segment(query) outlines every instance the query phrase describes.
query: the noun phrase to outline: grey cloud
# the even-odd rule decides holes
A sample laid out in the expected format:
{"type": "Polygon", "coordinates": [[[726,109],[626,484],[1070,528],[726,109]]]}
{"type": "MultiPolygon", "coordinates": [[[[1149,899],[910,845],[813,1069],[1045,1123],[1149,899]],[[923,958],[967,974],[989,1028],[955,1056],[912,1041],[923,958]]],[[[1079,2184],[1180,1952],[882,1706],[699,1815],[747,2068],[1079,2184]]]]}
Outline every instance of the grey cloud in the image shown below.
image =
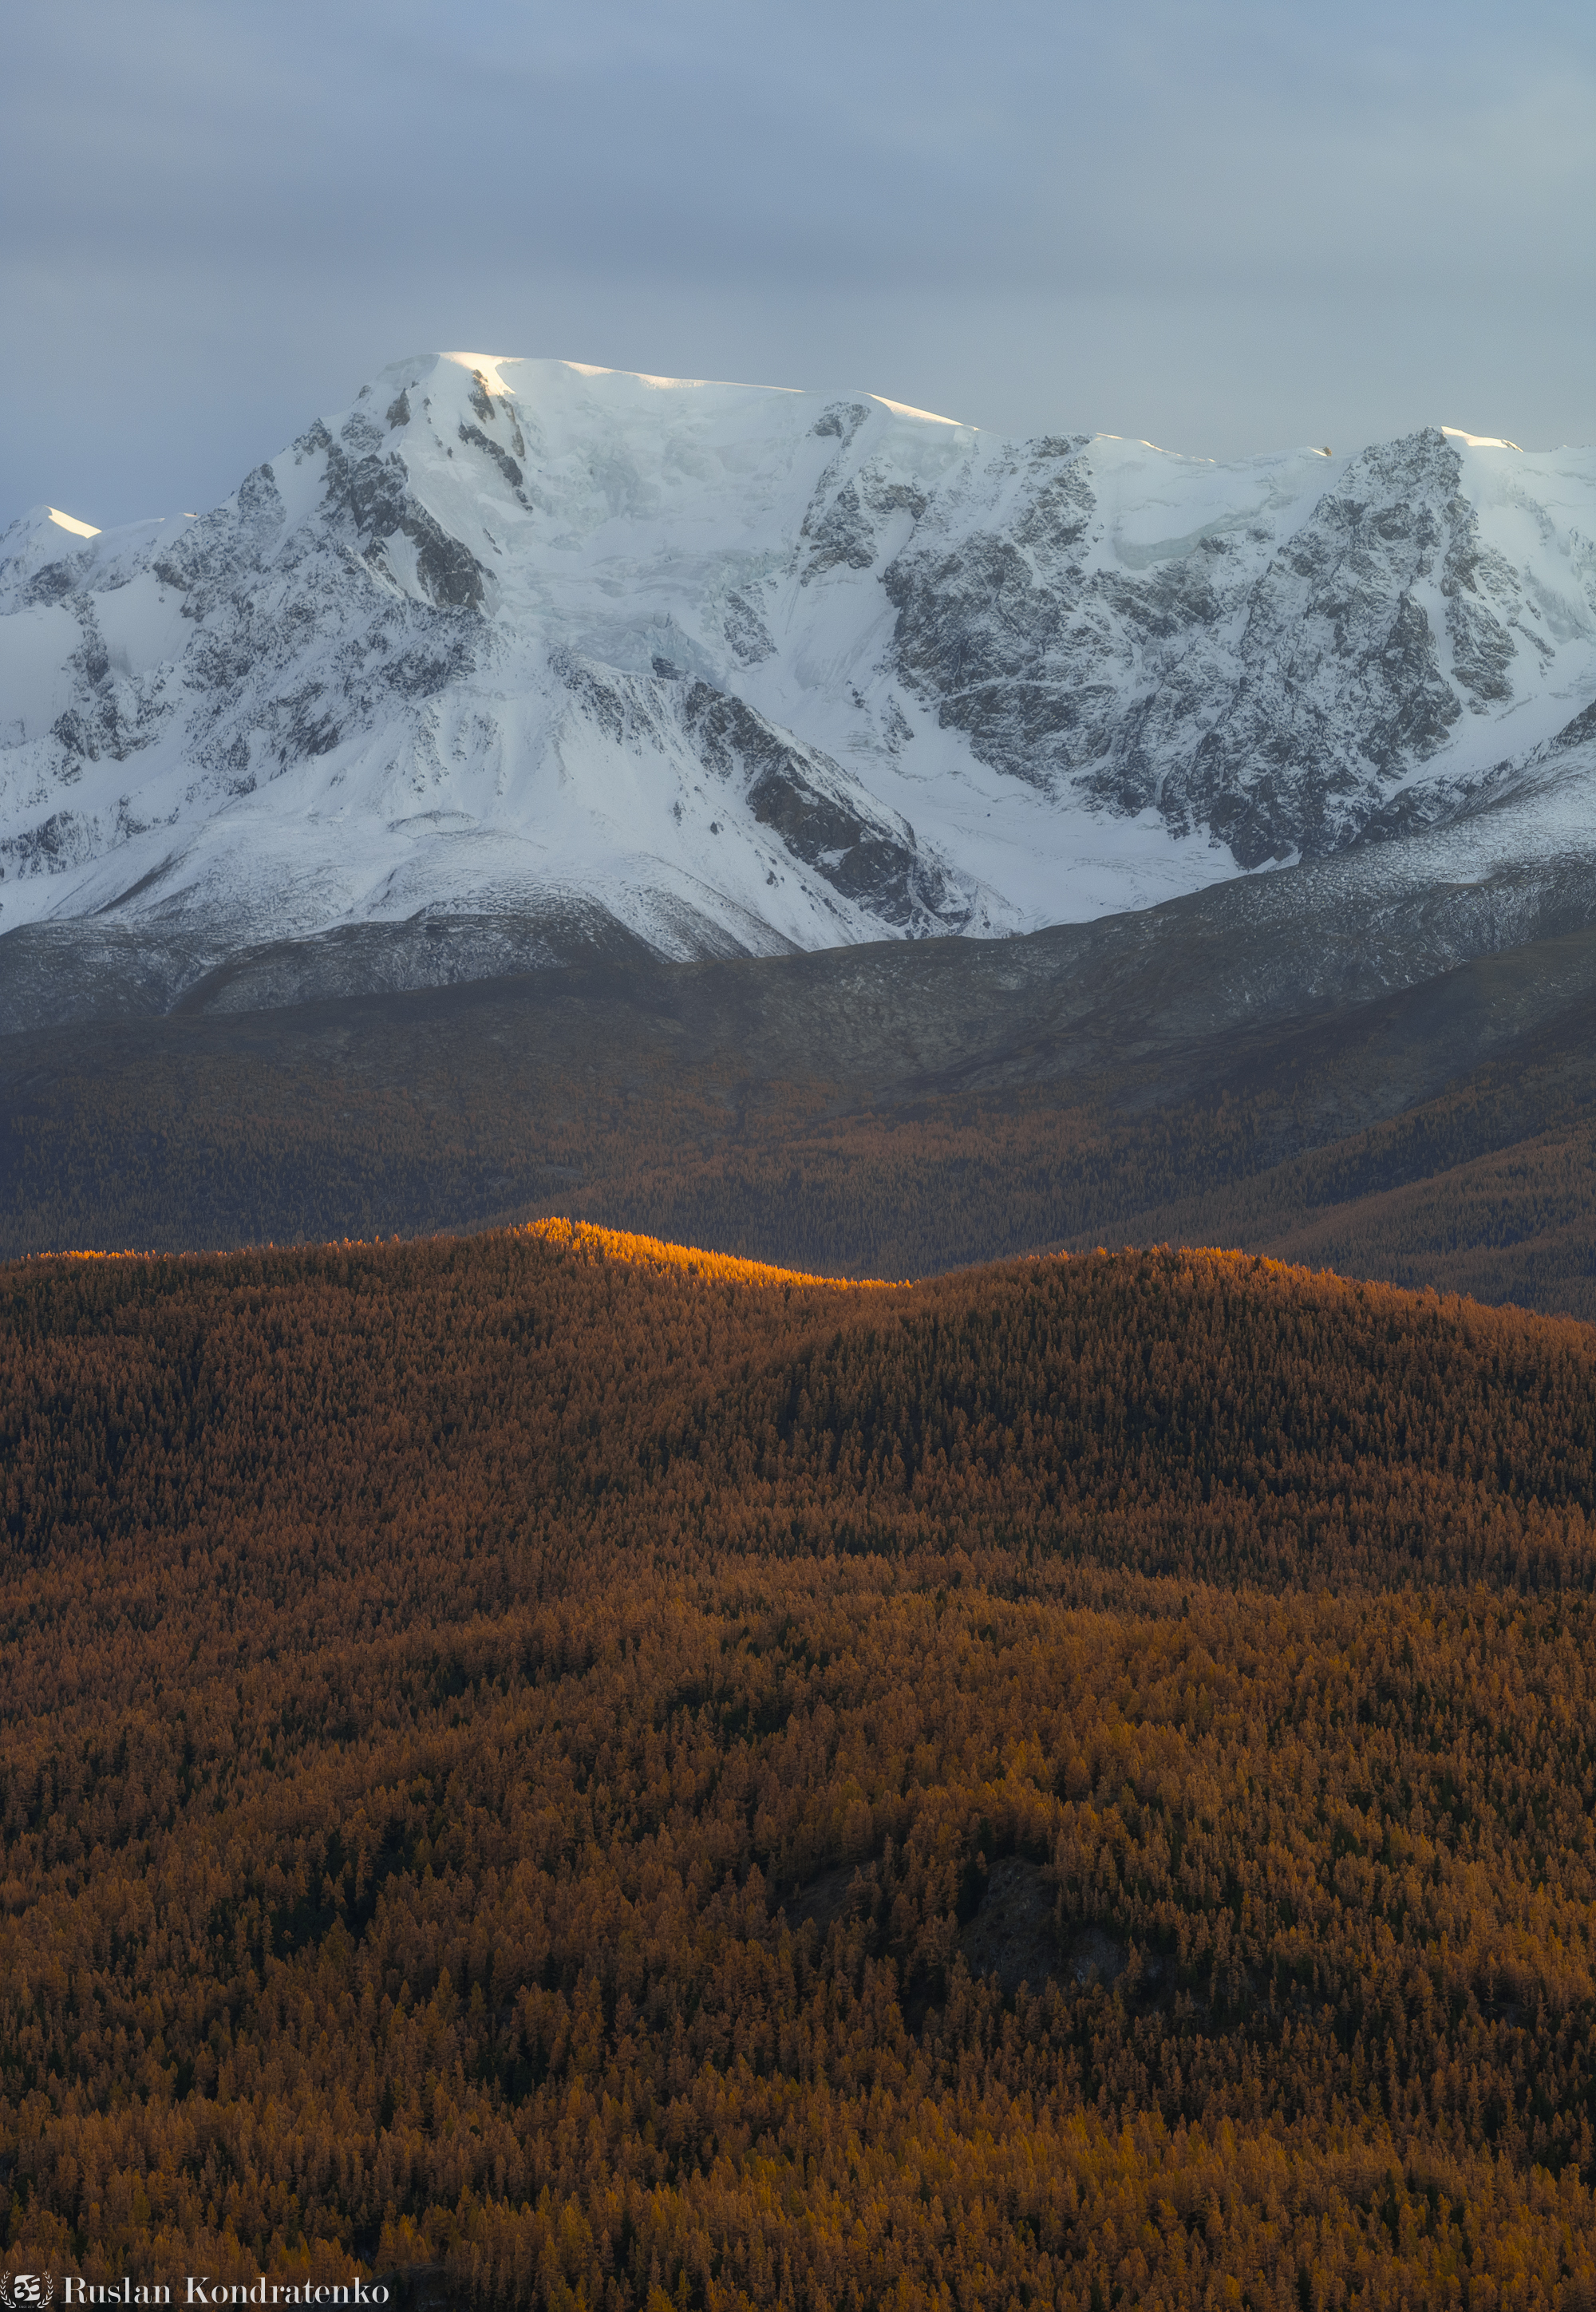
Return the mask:
{"type": "Polygon", "coordinates": [[[1007,429],[1092,424],[1224,455],[1312,435],[1343,440],[1443,416],[1530,436],[1589,437],[1596,38],[1583,13],[1549,4],[1519,10],[1509,44],[1496,7],[1094,6],[924,4],[598,0],[580,10],[478,0],[461,8],[280,0],[265,12],[197,0],[62,0],[6,16],[0,81],[0,283],[13,353],[0,390],[0,517],[40,496],[104,520],[214,494],[387,359],[423,344],[478,342],[650,368],[864,384],[1007,429]]]}

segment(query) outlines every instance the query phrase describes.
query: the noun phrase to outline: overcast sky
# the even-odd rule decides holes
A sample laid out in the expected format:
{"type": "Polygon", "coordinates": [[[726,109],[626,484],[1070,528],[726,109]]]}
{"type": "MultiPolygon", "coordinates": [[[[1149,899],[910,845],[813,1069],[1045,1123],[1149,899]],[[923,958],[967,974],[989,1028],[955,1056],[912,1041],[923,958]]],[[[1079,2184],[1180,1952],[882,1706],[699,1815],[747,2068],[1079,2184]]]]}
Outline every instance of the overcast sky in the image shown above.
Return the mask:
{"type": "Polygon", "coordinates": [[[1586,0],[1447,4],[1032,0],[13,0],[0,11],[0,523],[40,499],[101,524],[209,503],[390,360],[425,347],[548,355],[666,373],[868,389],[1004,432],[1102,430],[1217,458],[1308,442],[1342,447],[1442,422],[1537,446],[1596,440],[1596,12],[1586,0]]]}

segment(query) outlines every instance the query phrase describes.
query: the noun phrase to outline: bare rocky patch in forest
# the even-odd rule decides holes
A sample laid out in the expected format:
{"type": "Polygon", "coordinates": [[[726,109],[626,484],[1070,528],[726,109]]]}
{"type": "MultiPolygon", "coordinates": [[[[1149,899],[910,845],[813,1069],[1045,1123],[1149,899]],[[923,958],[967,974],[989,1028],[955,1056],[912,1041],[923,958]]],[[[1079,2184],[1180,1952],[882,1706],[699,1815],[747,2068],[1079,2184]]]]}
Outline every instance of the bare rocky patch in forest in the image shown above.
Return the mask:
{"type": "Polygon", "coordinates": [[[1055,1924],[1056,1889],[1044,1867],[1018,1856],[1007,1856],[991,1864],[979,1908],[960,1931],[960,1946],[973,1975],[995,1975],[1005,1995],[1013,1996],[1024,1984],[1039,1992],[1049,1980],[1063,1978],[1066,1970],[1055,1924]]]}
{"type": "Polygon", "coordinates": [[[817,1927],[822,1941],[832,1924],[839,1919],[855,1916],[868,1908],[873,1889],[864,1872],[853,1863],[844,1863],[829,1868],[804,1884],[795,1886],[778,1906],[778,1916],[784,1916],[788,1929],[795,1934],[812,1922],[817,1927]]]}
{"type": "MultiPolygon", "coordinates": [[[[1094,1925],[1081,1929],[1069,1946],[1067,1970],[1070,1980],[1083,1987],[1096,1982],[1108,1987],[1118,1982],[1125,1971],[1127,1960],[1127,1949],[1101,1928],[1094,1925]]],[[[1150,1978],[1144,1967],[1140,1979],[1152,1989],[1157,1977],[1150,1978]]]]}

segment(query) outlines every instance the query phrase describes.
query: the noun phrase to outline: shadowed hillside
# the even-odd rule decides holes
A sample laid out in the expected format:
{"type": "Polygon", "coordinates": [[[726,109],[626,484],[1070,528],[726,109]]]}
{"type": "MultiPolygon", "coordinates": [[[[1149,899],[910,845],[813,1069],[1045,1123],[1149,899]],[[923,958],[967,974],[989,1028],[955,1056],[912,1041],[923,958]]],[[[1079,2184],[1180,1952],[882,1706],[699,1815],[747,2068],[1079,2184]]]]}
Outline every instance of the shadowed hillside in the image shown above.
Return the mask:
{"type": "MultiPolygon", "coordinates": [[[[1248,946],[1220,900],[1207,895],[1157,914],[996,943],[943,941],[752,962],[590,966],[397,994],[40,1031],[0,1038],[0,1249],[184,1248],[431,1233],[560,1213],[829,1274],[919,1274],[1048,1247],[1174,1241],[1231,1245],[1596,1318],[1596,933],[1583,927],[1483,955],[1382,993],[1364,946],[1327,965],[1329,926],[1316,915],[1294,951],[1275,934],[1248,946]]],[[[1417,969],[1415,944],[1445,940],[1410,924],[1392,969],[1417,969]]]]}

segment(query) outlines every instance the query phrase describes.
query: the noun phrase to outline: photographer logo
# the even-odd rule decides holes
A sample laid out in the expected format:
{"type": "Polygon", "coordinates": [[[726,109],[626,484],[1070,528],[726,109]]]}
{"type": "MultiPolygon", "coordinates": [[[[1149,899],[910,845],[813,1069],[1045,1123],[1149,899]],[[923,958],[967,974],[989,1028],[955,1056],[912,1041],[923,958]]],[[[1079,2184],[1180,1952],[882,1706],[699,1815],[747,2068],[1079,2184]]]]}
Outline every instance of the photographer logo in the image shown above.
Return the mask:
{"type": "Polygon", "coordinates": [[[42,2312],[53,2302],[54,2282],[51,2275],[21,2273],[0,2274],[0,2303],[10,2312],[42,2312]]]}

